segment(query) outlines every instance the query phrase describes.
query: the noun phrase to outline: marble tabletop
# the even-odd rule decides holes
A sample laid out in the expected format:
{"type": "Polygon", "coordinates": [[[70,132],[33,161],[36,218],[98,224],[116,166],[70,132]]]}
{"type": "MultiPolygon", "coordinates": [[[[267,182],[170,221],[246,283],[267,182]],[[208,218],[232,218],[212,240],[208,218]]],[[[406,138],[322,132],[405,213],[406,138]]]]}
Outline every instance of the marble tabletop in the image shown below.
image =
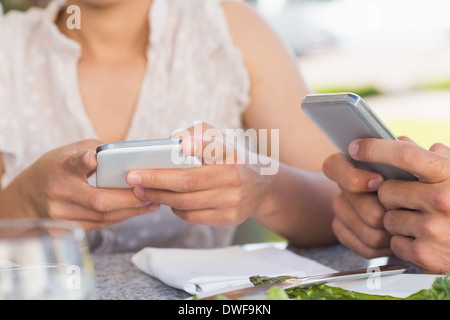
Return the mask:
{"type": "MultiPolygon", "coordinates": [[[[93,255],[96,273],[96,287],[97,299],[102,300],[179,300],[189,298],[189,294],[181,290],[173,288],[139,270],[131,261],[134,252],[129,253],[122,253],[97,255],[93,255]]],[[[289,247],[287,249],[337,270],[341,271],[361,268],[365,268],[371,265],[371,261],[357,255],[347,249],[341,245],[332,245],[332,246],[310,249],[305,249],[289,247]]]]}

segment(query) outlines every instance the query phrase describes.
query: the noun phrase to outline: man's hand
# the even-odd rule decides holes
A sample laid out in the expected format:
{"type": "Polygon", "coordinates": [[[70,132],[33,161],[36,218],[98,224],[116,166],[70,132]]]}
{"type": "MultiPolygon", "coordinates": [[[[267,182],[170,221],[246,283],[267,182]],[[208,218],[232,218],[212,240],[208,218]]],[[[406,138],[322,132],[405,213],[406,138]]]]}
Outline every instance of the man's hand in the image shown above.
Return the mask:
{"type": "Polygon", "coordinates": [[[429,151],[409,142],[368,139],[354,141],[349,148],[350,154],[357,160],[376,162],[391,165],[412,172],[420,179],[416,182],[392,180],[388,180],[382,183],[378,192],[379,199],[387,211],[383,220],[384,228],[392,235],[391,244],[391,249],[399,258],[417,265],[423,272],[436,273],[450,273],[450,149],[442,144],[434,144],[429,151]]]}
{"type": "Polygon", "coordinates": [[[356,253],[367,258],[371,258],[390,255],[392,252],[390,248],[390,243],[391,235],[384,229],[383,222],[386,210],[379,200],[376,192],[384,180],[379,174],[359,169],[342,154],[338,153],[327,158],[323,165],[323,170],[326,176],[337,183],[341,189],[341,193],[333,202],[333,208],[335,213],[335,217],[332,225],[334,233],[340,242],[356,253]]]}

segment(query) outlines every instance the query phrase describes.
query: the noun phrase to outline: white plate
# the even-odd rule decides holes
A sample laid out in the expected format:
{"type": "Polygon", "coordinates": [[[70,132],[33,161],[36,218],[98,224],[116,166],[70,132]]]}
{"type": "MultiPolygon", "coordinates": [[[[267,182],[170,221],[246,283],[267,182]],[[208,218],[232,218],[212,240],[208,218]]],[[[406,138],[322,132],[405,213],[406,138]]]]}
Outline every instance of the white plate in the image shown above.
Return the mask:
{"type": "Polygon", "coordinates": [[[334,286],[353,291],[370,294],[379,295],[387,295],[401,298],[405,298],[423,289],[430,289],[436,277],[442,277],[442,275],[405,274],[398,275],[384,276],[382,277],[365,279],[342,282],[330,283],[327,285],[334,286]]]}

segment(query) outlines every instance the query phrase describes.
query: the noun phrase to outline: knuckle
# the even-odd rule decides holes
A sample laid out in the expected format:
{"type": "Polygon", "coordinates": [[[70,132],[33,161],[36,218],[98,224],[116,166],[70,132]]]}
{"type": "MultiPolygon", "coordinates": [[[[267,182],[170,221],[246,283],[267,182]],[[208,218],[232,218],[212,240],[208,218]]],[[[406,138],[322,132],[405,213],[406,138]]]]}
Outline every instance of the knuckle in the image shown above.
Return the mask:
{"type": "Polygon", "coordinates": [[[450,193],[449,188],[442,188],[438,190],[434,190],[429,196],[429,203],[433,209],[439,212],[450,213],[450,193]]]}
{"type": "Polygon", "coordinates": [[[338,216],[340,216],[343,211],[344,208],[343,203],[344,200],[342,194],[340,194],[340,195],[333,199],[332,204],[332,208],[334,213],[338,216]]]}
{"type": "Polygon", "coordinates": [[[77,167],[78,165],[78,159],[75,154],[67,158],[67,163],[68,167],[72,169],[77,167]]]}
{"type": "Polygon", "coordinates": [[[353,175],[349,175],[347,179],[346,188],[349,191],[354,192],[358,192],[365,191],[366,187],[362,187],[363,182],[359,175],[355,174],[353,175]]]}
{"type": "Polygon", "coordinates": [[[397,216],[392,211],[388,211],[384,214],[383,219],[383,225],[385,229],[389,232],[395,220],[395,216],[397,216]]]}
{"type": "Polygon", "coordinates": [[[240,192],[233,192],[229,197],[229,206],[232,207],[239,207],[241,203],[243,197],[242,196],[240,192]]]}
{"type": "MultiPolygon", "coordinates": [[[[325,175],[330,179],[336,182],[339,179],[340,175],[336,175],[336,170],[337,172],[341,166],[342,168],[342,161],[344,156],[340,153],[336,153],[326,158],[322,164],[322,170],[325,175]]],[[[343,160],[347,161],[345,158],[343,160]]]]}
{"type": "Polygon", "coordinates": [[[190,209],[195,207],[196,202],[193,196],[187,194],[180,197],[179,197],[177,205],[178,208],[190,209]]]}
{"type": "Polygon", "coordinates": [[[430,147],[430,151],[440,154],[442,154],[446,153],[448,149],[444,144],[440,143],[435,143],[430,147]]]}
{"type": "Polygon", "coordinates": [[[107,211],[107,206],[105,202],[103,197],[99,194],[94,194],[90,197],[89,202],[89,204],[91,208],[98,212],[102,213],[107,211]]]}
{"type": "Polygon", "coordinates": [[[143,176],[142,174],[143,184],[147,187],[151,187],[155,186],[159,184],[159,178],[157,174],[144,174],[143,176]]]}
{"type": "Polygon", "coordinates": [[[232,225],[243,222],[244,220],[244,219],[241,215],[239,210],[231,210],[231,212],[227,217],[226,221],[224,221],[223,225],[232,225]]]}
{"type": "Polygon", "coordinates": [[[371,248],[376,249],[384,247],[384,245],[386,241],[386,234],[381,230],[374,230],[372,229],[367,235],[365,239],[365,244],[371,248]]]}
{"type": "Polygon", "coordinates": [[[335,235],[339,242],[343,244],[344,246],[351,247],[352,243],[348,240],[348,236],[347,238],[348,231],[344,224],[340,219],[335,217],[333,220],[331,225],[334,236],[335,235]]]}
{"type": "Polygon", "coordinates": [[[331,156],[326,158],[323,163],[322,166],[322,170],[326,176],[330,178],[330,174],[333,163],[334,163],[335,155],[333,155],[331,156]]]}
{"type": "Polygon", "coordinates": [[[411,253],[410,251],[411,258],[415,264],[426,268],[428,266],[429,262],[429,258],[427,252],[427,246],[423,242],[418,240],[414,240],[411,247],[411,253]]]}
{"type": "Polygon", "coordinates": [[[380,224],[380,220],[379,215],[375,214],[374,211],[368,211],[367,213],[362,216],[362,218],[366,224],[370,227],[374,228],[378,226],[380,224]]]}
{"type": "Polygon", "coordinates": [[[375,228],[381,227],[383,224],[383,218],[385,214],[385,212],[384,208],[382,208],[378,206],[379,207],[371,207],[371,210],[367,210],[363,216],[361,217],[363,218],[365,223],[369,226],[375,228]]]}
{"type": "Polygon", "coordinates": [[[51,199],[54,199],[58,197],[62,194],[63,189],[63,185],[61,184],[60,180],[55,178],[51,178],[48,182],[47,192],[47,196],[51,199]]]}
{"type": "Polygon", "coordinates": [[[439,224],[435,219],[429,218],[424,218],[421,224],[420,225],[421,234],[423,237],[430,238],[434,238],[435,236],[439,231],[439,224]]]}
{"type": "Polygon", "coordinates": [[[96,216],[95,221],[98,227],[100,227],[100,228],[107,225],[106,221],[107,221],[106,213],[105,215],[103,212],[99,212],[96,216]]]}
{"type": "Polygon", "coordinates": [[[399,159],[399,162],[403,164],[406,167],[413,167],[414,164],[417,158],[417,156],[415,148],[402,148],[398,155],[399,159]]]}
{"type": "Polygon", "coordinates": [[[396,196],[398,193],[398,187],[396,187],[395,183],[390,180],[385,180],[380,186],[378,189],[377,193],[378,199],[382,208],[387,211],[392,206],[389,202],[392,196],[396,196]]]}
{"type": "Polygon", "coordinates": [[[46,215],[51,218],[56,220],[65,218],[64,217],[64,210],[61,210],[61,208],[59,204],[54,202],[49,202],[46,209],[46,215]]]}
{"type": "Polygon", "coordinates": [[[340,223],[338,219],[336,218],[335,217],[332,221],[332,225],[331,226],[333,233],[338,239],[341,242],[343,242],[342,237],[341,239],[340,223]]]}
{"type": "Polygon", "coordinates": [[[378,189],[377,193],[379,198],[380,198],[380,201],[385,197],[390,194],[390,190],[392,190],[389,186],[389,181],[386,181],[382,183],[378,189]]]}
{"type": "Polygon", "coordinates": [[[233,187],[240,187],[242,184],[242,175],[241,170],[239,165],[235,164],[231,164],[225,166],[227,170],[226,175],[227,176],[229,185],[233,187]]]}
{"type": "Polygon", "coordinates": [[[180,178],[180,185],[182,190],[181,191],[187,192],[195,189],[197,185],[197,180],[192,174],[188,174],[181,177],[180,178]]]}

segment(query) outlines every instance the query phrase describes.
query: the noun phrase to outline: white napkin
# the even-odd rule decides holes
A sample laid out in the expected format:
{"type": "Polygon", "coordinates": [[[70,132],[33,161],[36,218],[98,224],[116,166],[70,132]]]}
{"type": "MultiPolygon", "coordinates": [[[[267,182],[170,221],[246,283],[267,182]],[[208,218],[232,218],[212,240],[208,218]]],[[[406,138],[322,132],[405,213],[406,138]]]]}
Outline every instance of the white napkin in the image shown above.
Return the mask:
{"type": "Polygon", "coordinates": [[[238,287],[248,286],[252,285],[248,277],[256,275],[267,276],[278,276],[282,275],[303,276],[334,272],[335,270],[287,250],[270,247],[248,250],[239,245],[224,248],[212,249],[182,249],[144,248],[132,257],[132,261],[139,269],[172,287],[182,289],[191,294],[202,294],[220,291],[224,289],[231,290],[238,287]]]}

